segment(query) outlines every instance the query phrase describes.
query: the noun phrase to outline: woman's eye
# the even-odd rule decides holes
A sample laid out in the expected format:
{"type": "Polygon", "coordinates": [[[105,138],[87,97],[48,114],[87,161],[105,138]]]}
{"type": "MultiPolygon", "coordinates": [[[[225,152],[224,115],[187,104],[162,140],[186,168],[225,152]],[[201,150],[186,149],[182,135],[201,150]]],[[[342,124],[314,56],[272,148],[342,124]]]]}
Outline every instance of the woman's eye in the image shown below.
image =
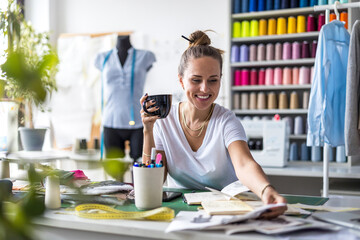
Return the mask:
{"type": "Polygon", "coordinates": [[[201,81],[200,79],[192,79],[193,82],[197,82],[197,83],[201,81]]]}
{"type": "Polygon", "coordinates": [[[211,79],[208,81],[213,82],[217,82],[219,80],[217,79],[211,79]]]}

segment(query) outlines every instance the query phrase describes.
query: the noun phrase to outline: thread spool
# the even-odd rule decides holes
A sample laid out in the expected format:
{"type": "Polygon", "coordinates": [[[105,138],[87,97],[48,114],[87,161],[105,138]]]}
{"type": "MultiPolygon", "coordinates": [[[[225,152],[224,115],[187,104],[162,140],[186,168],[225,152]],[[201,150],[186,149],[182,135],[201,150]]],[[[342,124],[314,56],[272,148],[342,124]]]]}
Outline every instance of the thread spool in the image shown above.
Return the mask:
{"type": "Polygon", "coordinates": [[[249,107],[249,98],[248,93],[242,93],[241,96],[241,109],[244,110],[248,109],[249,107]]]}
{"type": "Polygon", "coordinates": [[[241,71],[239,70],[235,70],[234,75],[234,86],[240,86],[242,82],[241,81],[241,71]]]}
{"type": "Polygon", "coordinates": [[[344,22],[345,23],[344,26],[347,30],[348,28],[348,13],[346,12],[341,12],[340,15],[340,21],[344,22]]]}
{"type": "Polygon", "coordinates": [[[276,10],[282,9],[281,8],[281,0],[274,0],[274,5],[273,9],[276,10]]]}
{"type": "Polygon", "coordinates": [[[257,0],[249,0],[249,12],[256,12],[257,10],[257,0]]]}
{"type": "Polygon", "coordinates": [[[266,97],[264,92],[258,92],[257,97],[257,109],[266,109],[266,97]]]}
{"type": "Polygon", "coordinates": [[[322,13],[321,12],[318,16],[318,27],[317,31],[320,31],[322,26],[325,24],[325,15],[322,13]]]}
{"type": "Polygon", "coordinates": [[[262,36],[267,35],[267,20],[265,19],[260,19],[259,22],[259,36],[262,36]]]}
{"type": "Polygon", "coordinates": [[[313,65],[310,69],[310,80],[309,78],[310,84],[311,84],[314,78],[314,67],[313,65]]]}
{"type": "Polygon", "coordinates": [[[266,0],[266,9],[267,11],[272,10],[273,10],[274,2],[273,0],[266,0]]]}
{"type": "Polygon", "coordinates": [[[298,146],[296,142],[292,142],[290,146],[290,150],[289,159],[291,161],[297,161],[299,159],[298,154],[298,146]]]}
{"type": "Polygon", "coordinates": [[[309,58],[310,56],[310,50],[309,43],[307,41],[303,41],[302,43],[301,50],[301,58],[309,58]]]}
{"type": "Polygon", "coordinates": [[[299,69],[298,67],[294,67],[292,70],[292,80],[294,85],[298,85],[299,83],[299,69]]]}
{"type": "Polygon", "coordinates": [[[292,84],[292,69],[288,67],[285,67],[283,70],[283,83],[284,85],[288,85],[292,84]]]}
{"type": "Polygon", "coordinates": [[[311,57],[314,58],[316,57],[317,46],[317,42],[315,39],[312,43],[311,50],[311,57]]]}
{"type": "Polygon", "coordinates": [[[249,21],[244,20],[244,21],[241,22],[241,37],[249,37],[250,35],[250,25],[249,21]]]}
{"type": "Polygon", "coordinates": [[[318,0],[318,5],[327,5],[328,3],[328,1],[326,0],[318,0]]]}
{"type": "Polygon", "coordinates": [[[304,91],[303,94],[303,99],[302,108],[304,109],[308,109],[309,99],[309,91],[304,91]]]}
{"type": "Polygon", "coordinates": [[[265,70],[266,69],[262,68],[259,70],[258,77],[258,85],[265,85],[265,70]]]}
{"type": "Polygon", "coordinates": [[[240,38],[241,36],[241,23],[239,21],[235,21],[234,23],[233,21],[233,38],[240,38]]]}
{"type": "Polygon", "coordinates": [[[266,68],[265,75],[265,85],[273,85],[274,83],[274,72],[273,68],[266,68]]]}
{"type": "Polygon", "coordinates": [[[266,57],[265,45],[261,43],[261,45],[260,43],[257,47],[257,61],[265,61],[266,57]]]}
{"type": "Polygon", "coordinates": [[[279,95],[279,109],[288,109],[288,101],[286,93],[283,90],[279,95]]]}
{"type": "Polygon", "coordinates": [[[306,84],[310,84],[310,71],[309,67],[302,66],[300,69],[299,74],[299,84],[302,85],[306,84]]]}
{"type": "Polygon", "coordinates": [[[235,45],[234,44],[231,48],[231,61],[232,63],[239,62],[240,60],[240,50],[239,46],[235,45]]]}
{"type": "Polygon", "coordinates": [[[289,42],[285,42],[283,45],[283,54],[282,58],[283,60],[287,60],[292,59],[292,46],[289,42]]]}
{"type": "Polygon", "coordinates": [[[301,46],[299,42],[296,41],[292,43],[292,59],[300,59],[301,57],[301,46]]]}
{"type": "Polygon", "coordinates": [[[290,2],[289,4],[289,0],[281,0],[281,9],[285,9],[289,8],[290,2]]]}
{"type": "Polygon", "coordinates": [[[268,95],[268,102],[267,100],[268,105],[268,109],[277,109],[277,105],[276,94],[273,92],[269,92],[268,95]]]}
{"type": "Polygon", "coordinates": [[[240,96],[241,96],[239,92],[235,92],[233,95],[233,107],[235,110],[240,109],[240,96]]]}
{"type": "Polygon", "coordinates": [[[290,96],[290,109],[298,109],[299,107],[299,100],[298,95],[296,91],[293,91],[290,96]]]}
{"type": "Polygon", "coordinates": [[[258,73],[256,69],[251,69],[250,76],[250,85],[257,85],[258,83],[258,73]]]}
{"type": "Polygon", "coordinates": [[[278,67],[277,66],[274,70],[274,85],[282,85],[282,81],[283,75],[282,68],[278,67]]]}
{"type": "Polygon", "coordinates": [[[249,10],[249,1],[247,0],[242,0],[241,3],[242,3],[241,8],[241,12],[244,13],[248,12],[249,10]]]}
{"type": "Polygon", "coordinates": [[[297,29],[296,28],[296,18],[293,16],[291,16],[289,17],[288,18],[287,33],[290,34],[296,33],[297,29]]]}
{"type": "Polygon", "coordinates": [[[309,6],[308,1],[309,0],[300,0],[299,2],[299,6],[300,8],[304,7],[308,7],[309,6]]]}
{"type": "Polygon", "coordinates": [[[309,2],[309,6],[312,7],[316,5],[318,5],[318,0],[310,0],[309,2]]]}
{"type": "Polygon", "coordinates": [[[316,162],[320,162],[321,160],[321,148],[316,146],[312,146],[314,147],[311,147],[311,161],[316,162]]]}
{"type": "Polygon", "coordinates": [[[274,60],[275,56],[275,52],[274,45],[275,44],[269,43],[267,44],[266,45],[266,60],[269,61],[274,60]]]}
{"type": "Polygon", "coordinates": [[[316,31],[315,24],[315,19],[313,15],[311,13],[309,16],[308,14],[307,21],[307,32],[316,31]]]}
{"type": "Polygon", "coordinates": [[[288,128],[289,134],[293,134],[293,118],[288,116],[286,117],[283,118],[283,119],[286,123],[288,128]]]}
{"type": "Polygon", "coordinates": [[[277,28],[276,30],[277,23],[275,18],[270,18],[268,21],[268,35],[275,35],[277,32],[277,28]]]}
{"type": "Polygon", "coordinates": [[[336,162],[337,162],[341,163],[346,162],[345,149],[345,147],[343,146],[337,146],[336,149],[336,162]]]}
{"type": "Polygon", "coordinates": [[[290,0],[290,8],[298,8],[299,4],[298,0],[290,0]]]}
{"type": "Polygon", "coordinates": [[[250,100],[249,109],[254,110],[257,108],[257,101],[256,103],[257,97],[255,92],[251,92],[250,95],[250,100]]]}
{"type": "Polygon", "coordinates": [[[300,116],[296,116],[294,122],[294,135],[302,135],[304,132],[303,122],[303,118],[300,116]]]}
{"type": "Polygon", "coordinates": [[[240,62],[247,62],[249,59],[249,49],[247,45],[241,45],[240,48],[240,62]]]}
{"type": "Polygon", "coordinates": [[[297,18],[297,33],[302,33],[306,31],[305,16],[303,15],[298,15],[297,18]]]}
{"type": "Polygon", "coordinates": [[[249,48],[249,61],[257,61],[257,46],[255,44],[251,44],[249,48]]]}
{"type": "Polygon", "coordinates": [[[247,69],[242,69],[241,72],[241,82],[242,84],[240,85],[249,85],[249,80],[250,76],[249,75],[249,70],[247,69]]]}
{"type": "Polygon", "coordinates": [[[241,11],[241,0],[234,0],[233,3],[234,4],[233,7],[233,13],[240,13],[241,11]]]}
{"type": "Polygon", "coordinates": [[[300,157],[302,161],[309,161],[310,159],[310,152],[309,154],[310,149],[311,148],[307,147],[305,142],[301,144],[301,152],[300,157]]]}
{"type": "Polygon", "coordinates": [[[282,53],[283,49],[281,48],[283,48],[282,44],[278,42],[278,43],[275,44],[275,60],[281,60],[282,58],[282,53]]]}
{"type": "Polygon", "coordinates": [[[329,20],[329,22],[331,22],[335,20],[336,20],[336,14],[334,13],[330,13],[329,20]]]}
{"type": "Polygon", "coordinates": [[[266,3],[265,0],[258,0],[257,8],[258,6],[257,10],[260,11],[265,11],[266,7],[266,3]]]}
{"type": "Polygon", "coordinates": [[[283,17],[279,17],[277,20],[277,33],[278,35],[285,34],[286,34],[286,19],[283,17]]]}
{"type": "Polygon", "coordinates": [[[259,36],[259,24],[258,20],[251,20],[250,25],[250,36],[253,37],[259,36]]]}
{"type": "Polygon", "coordinates": [[[46,208],[51,209],[57,209],[61,207],[60,188],[60,184],[59,177],[55,176],[48,176],[46,178],[45,200],[45,204],[46,208]]]}

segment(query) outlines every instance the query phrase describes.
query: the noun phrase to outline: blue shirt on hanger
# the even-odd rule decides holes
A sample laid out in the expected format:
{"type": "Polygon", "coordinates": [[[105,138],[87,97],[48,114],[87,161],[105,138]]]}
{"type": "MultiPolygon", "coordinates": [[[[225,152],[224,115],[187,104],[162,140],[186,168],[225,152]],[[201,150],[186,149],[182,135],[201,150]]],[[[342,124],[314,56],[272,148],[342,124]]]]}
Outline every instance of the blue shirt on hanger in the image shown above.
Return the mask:
{"type": "Polygon", "coordinates": [[[346,86],[346,80],[348,56],[350,35],[344,27],[344,23],[335,20],[325,25],[320,30],[314,70],[314,76],[312,82],[307,119],[308,126],[307,141],[307,146],[322,146],[326,143],[333,147],[337,146],[344,145],[344,128],[345,108],[346,86]]]}
{"type": "MultiPolygon", "coordinates": [[[[128,55],[123,67],[120,63],[117,52],[118,50],[114,47],[103,69],[104,99],[105,105],[103,115],[103,126],[111,128],[126,129],[137,129],[142,127],[142,123],[140,113],[141,107],[139,101],[143,94],[143,89],[146,77],[146,74],[148,70],[156,60],[154,54],[150,51],[136,49],[136,54],[134,78],[134,92],[132,100],[131,97],[131,78],[132,60],[134,48],[130,48],[128,51],[128,55]],[[131,108],[131,101],[133,101],[135,125],[129,125],[131,108]]],[[[98,54],[95,60],[95,65],[100,71],[108,51],[98,54]]]]}

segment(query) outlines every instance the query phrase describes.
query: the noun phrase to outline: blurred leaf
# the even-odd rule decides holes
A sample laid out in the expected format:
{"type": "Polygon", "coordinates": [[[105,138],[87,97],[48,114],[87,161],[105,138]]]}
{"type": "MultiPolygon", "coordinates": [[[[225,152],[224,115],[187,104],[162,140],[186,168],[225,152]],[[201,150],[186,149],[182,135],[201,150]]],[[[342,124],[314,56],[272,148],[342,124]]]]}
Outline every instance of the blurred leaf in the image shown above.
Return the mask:
{"type": "Polygon", "coordinates": [[[22,202],[22,208],[25,215],[29,218],[30,218],[42,215],[45,210],[44,199],[43,197],[37,196],[34,190],[30,190],[28,194],[24,199],[22,202]]]}
{"type": "Polygon", "coordinates": [[[119,181],[123,181],[123,177],[128,168],[130,163],[118,160],[105,160],[102,162],[105,172],[115,179],[119,181]]]}

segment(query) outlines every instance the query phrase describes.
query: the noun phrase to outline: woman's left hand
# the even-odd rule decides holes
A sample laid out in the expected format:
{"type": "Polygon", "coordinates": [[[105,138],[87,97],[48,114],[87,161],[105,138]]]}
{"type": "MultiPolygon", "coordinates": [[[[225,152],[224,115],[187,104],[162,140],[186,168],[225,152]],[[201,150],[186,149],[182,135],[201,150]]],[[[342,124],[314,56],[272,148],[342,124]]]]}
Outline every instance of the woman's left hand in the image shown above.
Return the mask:
{"type": "MultiPolygon", "coordinates": [[[[268,187],[264,192],[262,197],[262,201],[266,204],[286,203],[287,203],[286,199],[277,193],[277,191],[272,187],[268,187]]],[[[271,208],[269,212],[266,212],[261,215],[261,218],[269,219],[274,218],[278,216],[283,214],[287,209],[287,205],[279,207],[271,208]]]]}

